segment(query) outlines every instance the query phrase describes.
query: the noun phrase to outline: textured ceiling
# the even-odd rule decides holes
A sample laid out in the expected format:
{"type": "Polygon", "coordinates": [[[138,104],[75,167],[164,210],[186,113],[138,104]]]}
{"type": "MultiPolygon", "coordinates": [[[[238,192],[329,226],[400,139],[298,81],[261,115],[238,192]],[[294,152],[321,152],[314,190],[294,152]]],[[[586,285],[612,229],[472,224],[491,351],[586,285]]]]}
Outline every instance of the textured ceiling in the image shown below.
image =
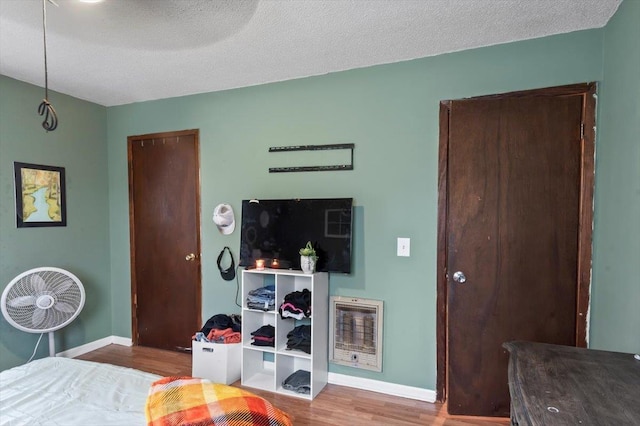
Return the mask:
{"type": "MultiPolygon", "coordinates": [[[[47,52],[50,89],[107,106],[236,88],[436,55],[449,52],[604,26],[617,9],[622,0],[108,0],[95,4],[82,3],[77,0],[56,0],[59,8],[47,3],[47,52]]],[[[0,0],[0,74],[44,87],[42,0],[0,0]]]]}

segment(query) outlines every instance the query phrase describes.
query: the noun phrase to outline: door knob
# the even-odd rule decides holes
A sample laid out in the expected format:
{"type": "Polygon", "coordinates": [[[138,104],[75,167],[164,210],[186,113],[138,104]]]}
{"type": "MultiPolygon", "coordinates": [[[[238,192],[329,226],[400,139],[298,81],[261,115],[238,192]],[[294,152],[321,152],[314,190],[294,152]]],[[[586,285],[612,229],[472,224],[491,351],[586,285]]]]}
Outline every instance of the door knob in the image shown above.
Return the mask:
{"type": "Polygon", "coordinates": [[[195,258],[196,257],[195,254],[191,253],[189,254],[184,258],[188,261],[193,261],[195,258]]]}
{"type": "Polygon", "coordinates": [[[456,271],[453,275],[453,279],[454,281],[459,283],[463,283],[466,281],[466,277],[463,272],[459,271],[456,271]]]}

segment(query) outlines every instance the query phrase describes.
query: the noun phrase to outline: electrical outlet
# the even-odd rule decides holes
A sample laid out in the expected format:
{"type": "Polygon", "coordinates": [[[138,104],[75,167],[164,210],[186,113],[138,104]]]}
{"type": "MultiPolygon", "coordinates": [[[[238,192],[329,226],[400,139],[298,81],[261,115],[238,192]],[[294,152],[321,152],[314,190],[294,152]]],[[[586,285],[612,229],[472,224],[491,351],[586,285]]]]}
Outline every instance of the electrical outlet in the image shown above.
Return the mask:
{"type": "Polygon", "coordinates": [[[409,257],[410,255],[410,238],[397,238],[397,256],[409,257]]]}

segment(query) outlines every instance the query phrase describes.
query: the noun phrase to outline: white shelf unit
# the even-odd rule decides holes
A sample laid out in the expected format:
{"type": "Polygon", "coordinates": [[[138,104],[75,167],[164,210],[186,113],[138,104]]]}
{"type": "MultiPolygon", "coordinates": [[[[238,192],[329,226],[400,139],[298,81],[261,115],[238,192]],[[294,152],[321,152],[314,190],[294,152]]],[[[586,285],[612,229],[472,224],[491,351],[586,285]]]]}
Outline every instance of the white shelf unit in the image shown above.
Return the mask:
{"type": "Polygon", "coordinates": [[[329,309],[328,286],[328,273],[305,274],[301,271],[270,269],[258,270],[242,270],[242,319],[242,357],[241,380],[243,385],[305,399],[311,400],[327,385],[328,369],[328,315],[329,309]],[[304,289],[311,291],[311,317],[298,320],[291,318],[281,318],[278,310],[287,294],[304,289]],[[247,308],[246,300],[249,292],[268,285],[274,285],[276,293],[275,308],[267,311],[247,308]],[[311,325],[311,354],[298,350],[287,350],[287,334],[299,325],[311,325]],[[282,387],[284,380],[298,370],[310,371],[311,381],[309,394],[298,393],[282,387]],[[252,333],[264,325],[272,325],[275,329],[275,347],[252,346],[252,333]]]}

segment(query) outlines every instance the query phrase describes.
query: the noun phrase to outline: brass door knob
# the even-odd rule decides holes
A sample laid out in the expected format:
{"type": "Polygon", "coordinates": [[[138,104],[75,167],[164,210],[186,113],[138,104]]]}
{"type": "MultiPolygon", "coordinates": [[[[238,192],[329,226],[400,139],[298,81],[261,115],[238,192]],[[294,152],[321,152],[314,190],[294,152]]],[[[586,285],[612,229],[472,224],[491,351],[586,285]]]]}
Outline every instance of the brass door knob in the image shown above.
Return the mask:
{"type": "Polygon", "coordinates": [[[195,260],[195,256],[196,257],[194,253],[192,253],[188,254],[185,258],[187,261],[191,261],[195,260]]]}

